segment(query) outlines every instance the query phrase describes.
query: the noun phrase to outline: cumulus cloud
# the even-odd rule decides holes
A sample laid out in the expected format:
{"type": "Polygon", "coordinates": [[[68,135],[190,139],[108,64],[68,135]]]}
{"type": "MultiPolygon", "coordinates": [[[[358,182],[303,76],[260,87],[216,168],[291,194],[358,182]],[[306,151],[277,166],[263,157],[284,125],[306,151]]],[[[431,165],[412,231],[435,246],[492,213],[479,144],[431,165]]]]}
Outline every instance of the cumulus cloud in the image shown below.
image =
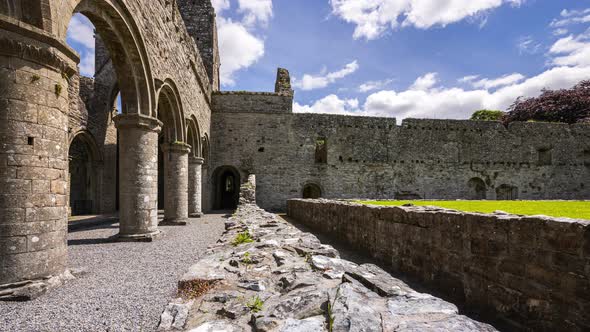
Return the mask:
{"type": "Polygon", "coordinates": [[[294,79],[293,86],[302,90],[306,90],[306,91],[315,89],[324,88],[340,79],[352,74],[358,70],[359,68],[358,62],[356,60],[346,65],[340,70],[333,72],[326,73],[326,70],[324,70],[318,75],[314,75],[306,74],[300,79],[294,79]]]}
{"type": "Polygon", "coordinates": [[[437,84],[438,80],[437,75],[439,74],[431,72],[426,74],[425,75],[418,78],[416,80],[410,88],[410,90],[424,91],[429,89],[433,87],[433,86],[437,84]]]}
{"type": "Polygon", "coordinates": [[[88,18],[80,14],[75,14],[70,21],[67,32],[67,42],[79,52],[81,59],[80,66],[79,64],[80,73],[85,76],[92,77],[95,73],[95,38],[94,27],[88,18]]]}
{"type": "Polygon", "coordinates": [[[218,15],[217,23],[218,25],[218,35],[221,63],[220,74],[221,84],[225,86],[231,86],[235,85],[235,75],[241,70],[247,69],[263,57],[265,53],[265,45],[264,38],[258,35],[256,32],[258,28],[266,26],[273,14],[272,0],[237,0],[238,7],[235,11],[243,17],[241,19],[235,20],[224,17],[223,14],[231,9],[231,2],[228,0],[213,0],[212,3],[218,15]]]}
{"type": "Polygon", "coordinates": [[[386,79],[388,80],[369,81],[364,83],[359,86],[358,91],[362,93],[365,93],[370,91],[382,89],[384,88],[393,82],[393,80],[391,79],[386,79]]]}
{"type": "Polygon", "coordinates": [[[491,10],[506,4],[519,7],[525,0],[449,0],[441,1],[419,0],[330,0],[333,14],[348,22],[356,25],[353,37],[356,39],[363,38],[370,40],[382,36],[387,30],[411,26],[422,29],[426,29],[436,26],[444,26],[469,18],[480,16],[491,10]]]}
{"type": "Polygon", "coordinates": [[[222,84],[227,86],[231,86],[235,84],[234,74],[238,71],[247,68],[254,64],[263,56],[265,51],[264,42],[249,32],[243,24],[233,22],[229,19],[220,18],[218,35],[221,61],[220,75],[222,84]]]}
{"type": "Polygon", "coordinates": [[[335,114],[339,114],[343,115],[348,114],[359,114],[359,101],[356,99],[340,99],[337,95],[331,94],[321,99],[316,101],[310,105],[301,105],[298,103],[294,103],[293,110],[297,113],[312,113],[335,114]]]}
{"type": "Polygon", "coordinates": [[[243,23],[247,25],[253,25],[259,23],[266,25],[272,16],[273,14],[273,7],[272,0],[238,0],[239,9],[237,10],[244,15],[243,23]]]}
{"type": "Polygon", "coordinates": [[[547,55],[550,59],[549,68],[536,76],[526,78],[518,73],[509,74],[496,78],[483,78],[479,75],[466,76],[457,80],[462,83],[471,85],[472,89],[457,87],[445,87],[440,85],[437,73],[431,72],[417,78],[409,88],[403,91],[385,90],[376,92],[368,96],[363,105],[356,107],[346,106],[346,100],[332,94],[328,100],[321,100],[310,105],[296,105],[295,111],[310,112],[329,112],[333,114],[346,114],[372,116],[394,117],[401,119],[410,117],[417,118],[466,119],[477,109],[496,109],[505,110],[519,97],[534,97],[539,95],[543,89],[560,89],[569,88],[581,81],[590,78],[590,31],[578,35],[573,35],[559,39],[551,46],[547,55]]]}

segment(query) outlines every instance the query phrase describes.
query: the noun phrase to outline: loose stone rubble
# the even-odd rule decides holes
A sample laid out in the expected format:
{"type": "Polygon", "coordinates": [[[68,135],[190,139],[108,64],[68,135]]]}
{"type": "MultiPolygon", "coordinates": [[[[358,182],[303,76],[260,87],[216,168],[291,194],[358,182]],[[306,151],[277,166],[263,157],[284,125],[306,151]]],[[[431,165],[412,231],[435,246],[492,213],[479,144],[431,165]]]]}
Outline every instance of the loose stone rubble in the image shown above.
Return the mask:
{"type": "Polygon", "coordinates": [[[159,331],[180,330],[195,332],[230,331],[314,331],[496,331],[492,326],[478,322],[459,314],[456,306],[430,295],[416,292],[405,283],[372,264],[358,265],[340,258],[338,251],[331,246],[322,244],[314,235],[299,230],[276,215],[264,211],[246,199],[236,212],[226,223],[226,231],[216,245],[209,248],[207,254],[183,276],[179,283],[179,294],[192,294],[197,296],[180,298],[165,309],[159,331]],[[237,238],[242,238],[244,243],[237,244],[237,238]]]}

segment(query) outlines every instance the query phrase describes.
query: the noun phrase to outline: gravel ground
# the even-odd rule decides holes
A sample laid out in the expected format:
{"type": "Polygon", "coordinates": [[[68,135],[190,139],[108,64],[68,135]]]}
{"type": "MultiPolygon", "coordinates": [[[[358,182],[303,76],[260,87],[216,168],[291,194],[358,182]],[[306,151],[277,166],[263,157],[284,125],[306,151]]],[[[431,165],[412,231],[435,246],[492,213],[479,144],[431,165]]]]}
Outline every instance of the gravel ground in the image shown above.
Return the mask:
{"type": "Polygon", "coordinates": [[[164,232],[163,237],[151,243],[109,243],[107,239],[118,232],[118,224],[104,224],[93,229],[81,229],[70,232],[68,236],[69,266],[73,268],[87,268],[87,273],[59,288],[33,301],[22,303],[0,302],[0,331],[60,331],[154,331],[159,321],[160,315],[167,303],[175,296],[177,279],[196,261],[209,245],[215,243],[222,233],[224,226],[224,214],[212,214],[199,219],[192,219],[190,226],[178,227],[160,227],[164,232]]]}

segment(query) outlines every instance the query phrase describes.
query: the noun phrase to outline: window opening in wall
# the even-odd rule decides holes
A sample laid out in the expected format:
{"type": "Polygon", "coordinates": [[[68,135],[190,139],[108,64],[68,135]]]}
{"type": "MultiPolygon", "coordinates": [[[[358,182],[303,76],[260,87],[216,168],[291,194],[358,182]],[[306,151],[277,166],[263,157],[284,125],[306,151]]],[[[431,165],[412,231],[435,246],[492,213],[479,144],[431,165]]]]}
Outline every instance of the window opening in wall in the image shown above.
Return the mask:
{"type": "Polygon", "coordinates": [[[589,150],[585,150],[583,153],[583,157],[584,165],[586,166],[590,166],[590,148],[589,150]]]}
{"type": "Polygon", "coordinates": [[[538,154],[538,165],[542,166],[551,165],[552,163],[552,153],[551,149],[543,148],[544,149],[539,149],[537,150],[538,154]]]}
{"type": "Polygon", "coordinates": [[[322,137],[316,139],[315,159],[315,163],[327,164],[327,143],[326,138],[322,137]]]}
{"type": "Polygon", "coordinates": [[[34,145],[34,137],[28,137],[28,145],[32,145],[30,146],[34,145]]]}

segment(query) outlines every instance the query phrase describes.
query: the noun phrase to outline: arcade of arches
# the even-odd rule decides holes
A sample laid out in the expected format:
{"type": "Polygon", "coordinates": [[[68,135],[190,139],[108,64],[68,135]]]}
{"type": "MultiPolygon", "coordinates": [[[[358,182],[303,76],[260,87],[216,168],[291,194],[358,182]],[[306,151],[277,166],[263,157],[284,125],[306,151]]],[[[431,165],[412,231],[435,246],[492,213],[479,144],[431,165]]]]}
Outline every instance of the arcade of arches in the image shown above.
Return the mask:
{"type": "MultiPolygon", "coordinates": [[[[201,175],[208,164],[211,92],[218,88],[207,73],[217,73],[219,63],[204,63],[186,29],[179,29],[177,23],[183,21],[177,7],[163,1],[154,1],[149,11],[141,10],[141,2],[110,0],[59,0],[25,1],[9,0],[0,3],[0,142],[0,198],[1,255],[0,285],[60,275],[65,271],[67,258],[66,234],[69,215],[109,213],[119,209],[119,239],[123,241],[151,241],[158,233],[158,176],[164,173],[164,223],[185,225],[189,217],[201,215],[204,198],[202,186],[207,186],[201,175]],[[94,78],[81,77],[78,73],[79,56],[65,42],[67,28],[73,13],[81,13],[91,21],[96,31],[96,73],[94,78]],[[120,90],[121,112],[114,111],[113,101],[120,90]],[[158,150],[162,152],[163,168],[158,167],[158,150]],[[165,54],[176,54],[172,59],[165,54]]],[[[204,15],[208,17],[214,11],[211,7],[204,15]]]]}

